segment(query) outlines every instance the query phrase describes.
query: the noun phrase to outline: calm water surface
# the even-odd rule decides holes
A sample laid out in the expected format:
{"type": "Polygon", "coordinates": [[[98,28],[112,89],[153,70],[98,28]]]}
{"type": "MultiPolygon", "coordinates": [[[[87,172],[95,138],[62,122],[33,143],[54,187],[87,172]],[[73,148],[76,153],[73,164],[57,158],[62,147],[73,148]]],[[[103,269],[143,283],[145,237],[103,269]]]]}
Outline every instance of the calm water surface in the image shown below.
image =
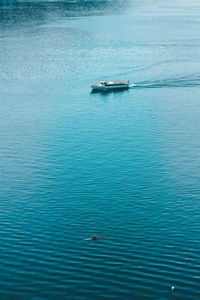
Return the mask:
{"type": "Polygon", "coordinates": [[[200,4],[197,0],[185,1],[138,0],[122,1],[0,1],[0,165],[1,169],[0,192],[0,299],[31,299],[35,300],[62,299],[200,299],[200,266],[199,262],[200,244],[200,151],[200,4]],[[136,87],[125,92],[91,94],[89,85],[101,79],[114,80],[129,80],[136,83],[136,87]],[[96,241],[82,241],[92,235],[105,235],[104,239],[96,241]]]}

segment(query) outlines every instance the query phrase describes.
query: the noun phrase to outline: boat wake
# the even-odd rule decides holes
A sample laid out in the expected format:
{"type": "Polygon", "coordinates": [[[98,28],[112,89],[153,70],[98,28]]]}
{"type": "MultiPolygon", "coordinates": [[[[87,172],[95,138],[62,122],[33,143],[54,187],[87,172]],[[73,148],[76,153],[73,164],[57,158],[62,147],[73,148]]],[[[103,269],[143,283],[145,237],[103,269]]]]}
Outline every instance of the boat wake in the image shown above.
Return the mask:
{"type": "Polygon", "coordinates": [[[156,80],[151,82],[149,81],[145,81],[137,82],[131,85],[130,84],[130,88],[159,88],[182,87],[195,87],[200,86],[200,74],[194,74],[196,75],[184,76],[183,76],[175,78],[169,78],[161,80],[156,80]]]}

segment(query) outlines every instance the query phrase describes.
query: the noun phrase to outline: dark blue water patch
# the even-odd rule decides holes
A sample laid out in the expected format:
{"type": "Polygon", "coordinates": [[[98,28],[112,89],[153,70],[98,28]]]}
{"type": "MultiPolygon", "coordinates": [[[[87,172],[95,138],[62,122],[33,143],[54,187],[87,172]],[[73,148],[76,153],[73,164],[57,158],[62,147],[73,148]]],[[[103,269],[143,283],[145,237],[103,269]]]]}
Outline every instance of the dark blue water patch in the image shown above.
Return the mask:
{"type": "Polygon", "coordinates": [[[70,17],[111,14],[114,11],[119,13],[123,2],[124,9],[129,4],[129,0],[123,1],[119,0],[115,1],[106,0],[96,1],[91,0],[89,1],[81,1],[77,0],[71,1],[23,1],[9,1],[1,1],[0,6],[0,23],[6,28],[10,25],[12,29],[14,25],[15,26],[20,29],[20,25],[21,26],[28,24],[34,26],[34,25],[43,24],[47,21],[52,21],[62,17],[70,17]]]}

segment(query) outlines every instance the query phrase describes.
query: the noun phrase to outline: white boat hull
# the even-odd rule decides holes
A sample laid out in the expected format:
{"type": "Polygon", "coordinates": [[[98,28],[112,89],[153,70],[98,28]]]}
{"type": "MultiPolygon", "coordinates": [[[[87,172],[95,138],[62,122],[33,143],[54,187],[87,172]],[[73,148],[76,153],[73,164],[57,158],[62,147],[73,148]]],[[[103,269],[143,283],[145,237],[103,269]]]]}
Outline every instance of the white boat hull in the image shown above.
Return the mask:
{"type": "Polygon", "coordinates": [[[115,86],[111,86],[113,85],[109,86],[96,85],[92,85],[91,87],[93,92],[94,91],[101,91],[114,90],[118,90],[127,89],[129,88],[129,84],[126,85],[120,86],[121,85],[115,86]]]}

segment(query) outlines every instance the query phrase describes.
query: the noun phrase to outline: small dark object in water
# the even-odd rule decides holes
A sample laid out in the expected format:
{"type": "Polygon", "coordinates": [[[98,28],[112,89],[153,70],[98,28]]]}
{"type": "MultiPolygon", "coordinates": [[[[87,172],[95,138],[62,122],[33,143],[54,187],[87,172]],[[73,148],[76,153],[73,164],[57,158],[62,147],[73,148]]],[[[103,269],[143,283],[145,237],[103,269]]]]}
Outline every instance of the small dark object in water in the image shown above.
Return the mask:
{"type": "Polygon", "coordinates": [[[95,236],[90,239],[93,240],[104,238],[104,236],[97,237],[95,236]]]}
{"type": "Polygon", "coordinates": [[[93,237],[85,239],[84,238],[85,241],[90,240],[95,240],[99,239],[104,238],[104,236],[100,236],[100,237],[93,236],[93,237]]]}

